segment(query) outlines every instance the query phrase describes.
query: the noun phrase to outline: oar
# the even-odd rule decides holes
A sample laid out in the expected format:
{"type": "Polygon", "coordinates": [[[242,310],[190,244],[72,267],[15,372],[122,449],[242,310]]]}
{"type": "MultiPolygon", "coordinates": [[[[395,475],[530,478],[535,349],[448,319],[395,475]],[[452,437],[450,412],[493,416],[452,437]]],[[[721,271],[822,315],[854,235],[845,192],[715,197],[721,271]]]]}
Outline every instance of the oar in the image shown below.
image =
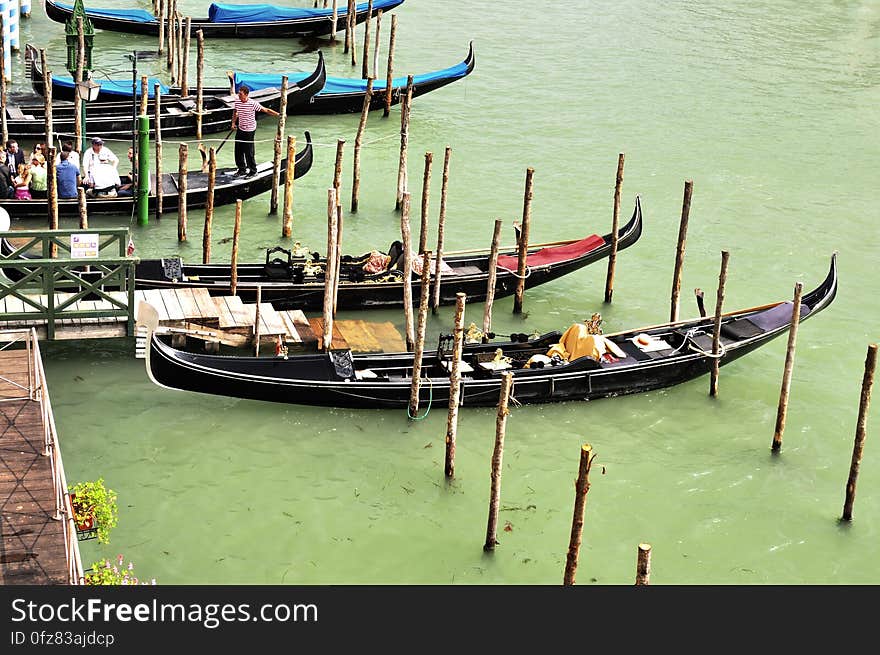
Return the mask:
{"type": "Polygon", "coordinates": [[[231,135],[232,135],[236,128],[232,128],[223,140],[215,152],[215,155],[219,153],[220,149],[222,149],[223,146],[231,135]]]}

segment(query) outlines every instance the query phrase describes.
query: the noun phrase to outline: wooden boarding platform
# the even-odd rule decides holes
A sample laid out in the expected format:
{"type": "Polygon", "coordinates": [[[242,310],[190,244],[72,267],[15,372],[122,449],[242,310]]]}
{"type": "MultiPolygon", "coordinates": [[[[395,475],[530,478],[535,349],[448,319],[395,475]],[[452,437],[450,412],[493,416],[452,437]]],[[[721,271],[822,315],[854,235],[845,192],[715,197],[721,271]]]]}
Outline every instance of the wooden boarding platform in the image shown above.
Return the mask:
{"type": "Polygon", "coordinates": [[[54,519],[55,505],[50,457],[43,456],[44,436],[40,402],[20,397],[28,395],[17,385],[28,386],[28,359],[26,349],[0,351],[0,456],[0,571],[0,584],[15,585],[68,585],[65,545],[62,521],[54,519]]]}

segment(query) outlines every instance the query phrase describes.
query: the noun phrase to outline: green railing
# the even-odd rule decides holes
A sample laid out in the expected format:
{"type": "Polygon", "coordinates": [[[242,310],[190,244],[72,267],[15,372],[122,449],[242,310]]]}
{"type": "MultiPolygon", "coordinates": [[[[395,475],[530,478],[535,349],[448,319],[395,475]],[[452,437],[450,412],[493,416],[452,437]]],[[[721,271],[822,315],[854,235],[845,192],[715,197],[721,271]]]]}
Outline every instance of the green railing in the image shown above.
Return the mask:
{"type": "Polygon", "coordinates": [[[121,317],[126,319],[126,335],[134,336],[134,311],[135,267],[140,258],[126,255],[129,233],[127,228],[100,228],[81,230],[28,230],[0,232],[0,239],[6,240],[0,256],[0,321],[23,321],[46,320],[48,340],[55,339],[56,322],[60,320],[121,317]],[[71,257],[71,243],[73,235],[98,235],[98,257],[71,257]],[[104,306],[92,310],[74,307],[81,300],[97,301],[104,306]]]}

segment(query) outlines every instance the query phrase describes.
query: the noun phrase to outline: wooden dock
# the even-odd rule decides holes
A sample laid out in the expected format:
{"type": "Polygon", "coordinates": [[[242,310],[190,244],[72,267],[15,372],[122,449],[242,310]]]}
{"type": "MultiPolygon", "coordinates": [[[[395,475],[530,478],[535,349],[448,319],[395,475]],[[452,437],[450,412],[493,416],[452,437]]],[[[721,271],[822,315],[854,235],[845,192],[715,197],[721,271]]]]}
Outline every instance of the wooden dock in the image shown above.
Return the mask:
{"type": "Polygon", "coordinates": [[[66,485],[60,453],[52,426],[47,440],[46,418],[51,416],[47,389],[44,385],[39,349],[32,345],[30,349],[21,347],[0,349],[0,540],[0,584],[23,585],[41,585],[78,584],[82,579],[82,568],[73,523],[60,512],[62,496],[58,495],[59,488],[66,485]]]}
{"type": "MultiPolygon", "coordinates": [[[[135,306],[141,301],[149,303],[158,311],[160,326],[170,331],[189,335],[208,344],[221,344],[234,347],[244,347],[252,344],[255,332],[256,304],[244,304],[238,296],[211,296],[204,287],[155,290],[134,290],[135,306]]],[[[271,303],[260,303],[260,346],[273,347],[280,340],[291,351],[313,351],[320,348],[323,323],[322,318],[308,318],[301,310],[275,310],[271,303]]],[[[405,342],[392,322],[375,323],[358,320],[334,321],[332,348],[350,348],[356,352],[388,352],[405,350],[405,342]]],[[[126,316],[65,318],[56,323],[55,339],[80,339],[126,337],[126,316]]],[[[41,339],[47,338],[46,318],[0,321],[0,329],[34,328],[41,339]]],[[[0,300],[0,313],[28,313],[32,308],[20,299],[7,297],[0,300]]],[[[81,299],[70,305],[73,310],[108,310],[112,308],[110,301],[86,300],[81,299]]],[[[108,296],[123,303],[128,301],[125,292],[107,292],[108,296]]],[[[67,301],[74,296],[70,293],[56,293],[56,305],[67,301]]]]}

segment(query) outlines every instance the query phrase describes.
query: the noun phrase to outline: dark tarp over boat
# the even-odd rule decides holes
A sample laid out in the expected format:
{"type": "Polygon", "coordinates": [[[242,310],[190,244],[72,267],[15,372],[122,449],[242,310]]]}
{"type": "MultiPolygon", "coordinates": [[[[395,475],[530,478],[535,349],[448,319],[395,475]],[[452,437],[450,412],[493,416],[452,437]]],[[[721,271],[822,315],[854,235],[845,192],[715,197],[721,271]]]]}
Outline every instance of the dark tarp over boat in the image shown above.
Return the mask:
{"type": "MultiPolygon", "coordinates": [[[[127,99],[121,96],[112,101],[89,102],[87,112],[87,131],[89,135],[99,135],[106,139],[130,139],[133,131],[135,109],[130,94],[127,99]]],[[[161,128],[163,138],[195,136],[197,128],[197,106],[195,96],[182,97],[169,95],[162,98],[161,128]]],[[[237,96],[231,93],[229,88],[217,88],[203,91],[202,133],[209,134],[229,130],[237,96]]],[[[7,128],[11,138],[45,137],[45,108],[42,104],[7,105],[7,128]]],[[[53,132],[71,137],[75,134],[75,108],[73,102],[63,102],[63,99],[72,100],[73,86],[64,84],[64,78],[53,77],[53,132]]],[[[323,55],[319,53],[319,60],[315,70],[296,83],[288,83],[287,103],[293,112],[297,106],[307,104],[313,95],[324,86],[326,71],[323,55]]],[[[36,93],[43,93],[43,74],[39,55],[34,47],[27,43],[24,55],[31,60],[31,83],[36,93]]],[[[281,93],[280,87],[262,89],[252,92],[251,98],[276,111],[280,109],[281,93]]],[[[155,111],[152,105],[148,112],[151,136],[155,137],[155,111]]],[[[113,88],[118,91],[122,85],[118,81],[113,83],[113,88]]]]}
{"type": "MultiPolygon", "coordinates": [[[[273,162],[259,163],[255,176],[249,177],[235,177],[236,168],[218,168],[215,179],[214,206],[234,203],[238,199],[248,199],[272,189],[273,162]]],[[[45,221],[48,215],[48,201],[44,199],[21,200],[13,199],[0,199],[0,207],[5,209],[13,220],[40,218],[45,221]]],[[[87,210],[89,214],[131,214],[135,206],[136,198],[119,196],[111,198],[92,198],[87,200],[87,210]]],[[[187,209],[204,207],[207,198],[208,174],[199,169],[187,171],[187,209]]],[[[162,174],[163,212],[173,212],[178,210],[178,172],[162,174]]],[[[310,170],[313,160],[313,151],[310,133],[305,131],[306,145],[296,156],[294,180],[304,175],[310,170]]],[[[78,199],[58,199],[59,217],[79,217],[78,199]]],[[[151,175],[151,190],[149,198],[150,211],[155,211],[156,199],[155,176],[151,175]]],[[[281,183],[285,180],[287,164],[286,158],[282,160],[281,183]]]]}
{"type": "MultiPolygon", "coordinates": [[[[328,35],[332,32],[332,8],[307,8],[285,7],[268,4],[230,4],[212,3],[208,8],[208,17],[191,17],[191,36],[201,29],[205,38],[227,37],[246,38],[309,37],[328,35]]],[[[115,31],[158,36],[160,24],[155,15],[148,11],[140,9],[120,9],[86,8],[86,13],[95,28],[115,31]]],[[[45,0],[46,13],[51,20],[65,23],[73,14],[73,5],[62,3],[55,0],[45,0]]],[[[371,17],[381,10],[386,13],[404,2],[404,0],[373,0],[371,17]]],[[[341,3],[337,10],[337,32],[345,29],[348,8],[341,3]]],[[[356,23],[360,24],[368,18],[369,3],[356,4],[356,23]]]]}
{"type": "MultiPolygon", "coordinates": [[[[572,400],[589,400],[654,390],[685,382],[709,372],[716,357],[723,366],[749,353],[788,331],[794,308],[790,300],[727,313],[722,318],[719,355],[712,355],[714,317],[705,317],[607,335],[587,335],[584,324],[576,324],[561,334],[558,330],[535,337],[513,335],[511,341],[465,344],[459,367],[461,374],[459,403],[463,406],[492,406],[498,402],[503,373],[513,373],[513,395],[519,404],[572,400]]],[[[177,350],[167,344],[167,337],[155,333],[156,312],[144,302],[139,307],[138,322],[148,325],[146,368],[151,381],[166,388],[276,402],[355,408],[407,408],[410,400],[413,353],[353,354],[349,349],[279,358],[211,355],[177,350]]],[[[450,389],[451,337],[443,335],[437,350],[424,352],[419,393],[420,407],[448,406],[450,389]]],[[[800,321],[812,318],[831,303],[837,291],[837,266],[835,253],[827,277],[816,289],[802,296],[800,321]]]]}
{"type": "MultiPolygon", "coordinates": [[[[272,302],[277,308],[321,310],[323,306],[325,259],[317,253],[298,255],[286,250],[287,257],[272,257],[274,248],[269,250],[265,262],[237,264],[236,296],[253,303],[259,286],[263,302],[272,302]]],[[[403,306],[403,274],[394,264],[401,252],[393,245],[384,256],[391,260],[384,269],[369,273],[364,269],[373,254],[342,258],[337,303],[339,310],[403,306]]],[[[534,245],[529,248],[525,286],[529,289],[556,279],[609,256],[611,249],[611,233],[548,245],[534,245]]],[[[204,286],[213,295],[227,295],[231,293],[229,264],[186,264],[176,258],[171,259],[142,261],[136,268],[136,284],[138,289],[164,289],[204,286]]],[[[489,249],[459,254],[445,254],[441,268],[440,304],[455,304],[457,292],[465,292],[472,303],[484,300],[487,294],[489,249]]],[[[515,292],[517,284],[517,259],[515,250],[506,250],[499,253],[495,287],[495,298],[509,296],[515,292]]],[[[637,197],[631,220],[619,229],[618,250],[625,249],[640,238],[642,230],[641,200],[637,197]]],[[[419,301],[421,285],[420,276],[414,272],[412,283],[414,305],[419,301]]],[[[433,290],[433,274],[430,281],[433,290]]]]}

